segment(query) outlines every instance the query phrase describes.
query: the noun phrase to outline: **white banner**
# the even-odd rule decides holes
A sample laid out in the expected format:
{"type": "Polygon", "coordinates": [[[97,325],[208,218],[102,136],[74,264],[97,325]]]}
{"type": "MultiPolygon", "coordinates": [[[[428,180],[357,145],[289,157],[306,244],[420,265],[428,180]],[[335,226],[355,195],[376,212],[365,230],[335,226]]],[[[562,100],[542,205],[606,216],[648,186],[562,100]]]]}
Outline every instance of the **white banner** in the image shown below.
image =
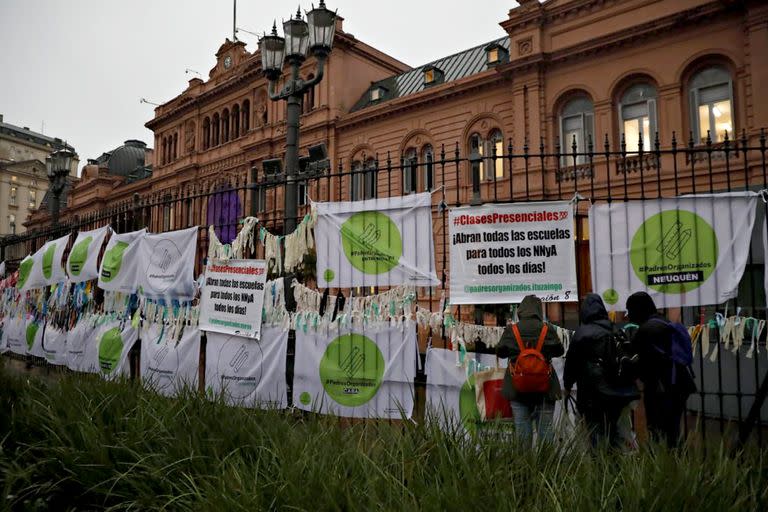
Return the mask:
{"type": "Polygon", "coordinates": [[[25,331],[26,323],[25,319],[15,314],[14,316],[6,317],[5,321],[3,334],[7,350],[18,355],[25,355],[27,352],[27,346],[25,336],[25,331]]]}
{"type": "Polygon", "coordinates": [[[108,225],[104,227],[89,231],[82,231],[78,233],[67,260],[67,270],[71,282],[76,283],[98,278],[99,274],[98,264],[98,257],[105,238],[110,229],[108,225]]]}
{"type": "MultiPolygon", "coordinates": [[[[450,432],[460,428],[473,433],[477,424],[482,420],[477,405],[476,395],[473,375],[467,376],[466,368],[456,365],[457,353],[446,349],[433,348],[428,350],[425,362],[425,373],[427,377],[426,400],[426,421],[435,421],[444,430],[450,432]]],[[[491,354],[477,354],[471,353],[466,356],[476,361],[485,367],[496,367],[496,357],[491,354]]],[[[499,360],[499,366],[505,369],[507,359],[499,360]]]]}
{"type": "Polygon", "coordinates": [[[43,320],[38,320],[33,316],[27,315],[24,329],[24,333],[27,350],[27,354],[36,357],[44,357],[45,355],[43,351],[43,336],[45,329],[45,324],[43,320]]]}
{"type": "Polygon", "coordinates": [[[67,362],[67,354],[66,350],[67,332],[60,329],[49,324],[46,324],[43,336],[42,350],[45,358],[49,364],[64,366],[67,362]]]}
{"type": "Polygon", "coordinates": [[[753,193],[738,193],[689,196],[675,198],[593,205],[590,209],[589,218],[591,238],[590,259],[593,289],[602,296],[609,309],[624,310],[627,298],[634,292],[645,291],[650,294],[659,308],[720,304],[736,296],[748,256],[756,210],[757,195],[753,193]]]}
{"type": "Polygon", "coordinates": [[[414,384],[418,352],[415,323],[407,322],[402,326],[359,329],[333,329],[322,332],[296,330],[296,355],[294,371],[293,400],[295,407],[304,410],[346,417],[375,418],[410,418],[413,412],[414,394],[414,384]]]}
{"type": "Polygon", "coordinates": [[[405,284],[417,286],[430,286],[439,284],[435,271],[430,192],[413,195],[361,201],[329,203],[316,203],[318,217],[315,229],[317,244],[317,279],[319,287],[391,286],[405,284]]]}
{"type": "Polygon", "coordinates": [[[196,327],[186,326],[181,336],[177,339],[171,338],[171,329],[163,324],[153,323],[146,323],[141,332],[141,345],[140,372],[143,385],[164,396],[172,397],[177,395],[185,389],[197,392],[198,384],[199,362],[201,339],[201,331],[196,327]]]}
{"type": "Polygon", "coordinates": [[[259,339],[260,333],[266,276],[266,262],[262,260],[211,260],[205,269],[205,283],[202,289],[200,307],[200,329],[202,330],[259,339]]]}
{"type": "Polygon", "coordinates": [[[226,403],[238,406],[267,409],[282,409],[287,407],[287,387],[285,375],[288,338],[288,331],[277,327],[263,326],[261,341],[242,337],[215,333],[207,333],[205,380],[206,394],[211,398],[222,396],[226,403]]]}
{"type": "Polygon", "coordinates": [[[69,234],[56,240],[46,242],[36,253],[23,259],[19,267],[19,278],[17,284],[17,288],[22,291],[26,291],[33,288],[39,288],[66,280],[66,274],[62,262],[63,255],[68,242],[69,234]]]}
{"type": "Polygon", "coordinates": [[[128,355],[138,337],[138,330],[132,327],[129,321],[109,321],[98,327],[95,333],[96,343],[92,346],[97,356],[99,373],[105,380],[111,380],[130,375],[130,368],[128,355]]]}
{"type": "Polygon", "coordinates": [[[128,293],[135,293],[137,289],[138,255],[138,248],[140,241],[146,234],[146,228],[135,232],[119,234],[113,232],[106,246],[99,272],[98,285],[102,290],[128,293]]]}
{"type": "Polygon", "coordinates": [[[149,234],[140,239],[138,255],[138,283],[140,291],[144,296],[157,299],[162,298],[171,298],[181,300],[192,300],[195,294],[194,267],[195,263],[198,226],[187,229],[156,234],[149,234]]]}
{"type": "Polygon", "coordinates": [[[527,295],[535,295],[545,302],[569,302],[578,300],[574,236],[573,204],[567,201],[553,202],[495,204],[450,209],[449,214],[450,270],[450,304],[481,304],[518,303],[527,295]]]}
{"type": "Polygon", "coordinates": [[[96,334],[96,328],[92,317],[88,316],[80,319],[68,333],[66,347],[66,365],[70,370],[78,372],[98,373],[98,354],[96,334]]]}

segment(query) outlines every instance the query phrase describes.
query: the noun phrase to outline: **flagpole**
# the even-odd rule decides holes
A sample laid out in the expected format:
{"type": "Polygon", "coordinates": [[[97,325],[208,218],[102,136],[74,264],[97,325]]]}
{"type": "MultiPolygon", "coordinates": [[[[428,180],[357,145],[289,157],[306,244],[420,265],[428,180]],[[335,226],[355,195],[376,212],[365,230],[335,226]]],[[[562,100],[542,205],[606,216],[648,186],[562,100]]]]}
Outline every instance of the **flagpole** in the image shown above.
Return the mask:
{"type": "Polygon", "coordinates": [[[232,31],[233,36],[233,42],[237,42],[236,31],[236,8],[237,0],[233,0],[233,28],[232,26],[233,32],[232,31]]]}

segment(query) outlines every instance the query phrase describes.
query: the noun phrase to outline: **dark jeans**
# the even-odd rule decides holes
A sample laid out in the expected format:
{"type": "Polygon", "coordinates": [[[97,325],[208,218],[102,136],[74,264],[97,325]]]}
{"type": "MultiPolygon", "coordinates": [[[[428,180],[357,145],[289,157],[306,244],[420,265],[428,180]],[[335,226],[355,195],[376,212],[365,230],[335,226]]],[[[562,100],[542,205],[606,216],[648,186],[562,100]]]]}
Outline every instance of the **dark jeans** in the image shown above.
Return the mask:
{"type": "Polygon", "coordinates": [[[612,447],[620,447],[622,444],[618,434],[618,421],[621,410],[610,410],[586,409],[583,414],[586,425],[589,430],[591,445],[594,447],[606,442],[612,447]]]}
{"type": "Polygon", "coordinates": [[[673,394],[665,393],[645,393],[644,398],[645,411],[648,429],[651,435],[658,440],[664,440],[670,448],[677,447],[680,441],[681,421],[685,406],[685,399],[673,394]]]}

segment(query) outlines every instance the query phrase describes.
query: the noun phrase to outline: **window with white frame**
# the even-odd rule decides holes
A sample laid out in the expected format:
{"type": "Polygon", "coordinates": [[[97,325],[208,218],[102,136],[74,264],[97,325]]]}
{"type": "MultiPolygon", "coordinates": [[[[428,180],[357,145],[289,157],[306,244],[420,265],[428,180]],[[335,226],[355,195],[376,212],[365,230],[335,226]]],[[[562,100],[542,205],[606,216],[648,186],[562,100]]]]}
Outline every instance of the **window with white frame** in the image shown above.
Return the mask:
{"type": "MultiPolygon", "coordinates": [[[[585,94],[569,100],[560,111],[560,131],[562,159],[564,165],[573,165],[574,161],[573,154],[573,146],[576,145],[576,153],[585,153],[587,149],[587,143],[593,134],[594,126],[594,109],[592,101],[585,94]]],[[[586,160],[586,156],[582,154],[576,156],[576,164],[583,164],[586,160]]]]}
{"type": "Polygon", "coordinates": [[[720,142],[724,140],[726,132],[732,137],[734,123],[732,78],[728,70],[720,66],[712,66],[697,72],[691,79],[689,86],[689,98],[691,109],[691,122],[693,130],[699,143],[706,143],[708,131],[713,142],[720,142]]]}
{"type": "Polygon", "coordinates": [[[424,191],[432,191],[434,187],[434,152],[432,146],[428,144],[422,148],[422,162],[421,175],[422,187],[424,191]]]}
{"type": "Polygon", "coordinates": [[[17,193],[18,190],[16,186],[12,186],[10,187],[10,191],[9,204],[12,205],[16,205],[17,193]]]}
{"type": "Polygon", "coordinates": [[[36,208],[37,204],[36,203],[36,191],[34,190],[29,190],[28,193],[28,208],[36,208]]]}
{"type": "Polygon", "coordinates": [[[357,200],[372,199],[377,196],[377,182],[378,178],[376,162],[374,158],[370,157],[363,162],[356,160],[352,163],[351,186],[351,200],[357,200]]]}
{"type": "Polygon", "coordinates": [[[486,165],[486,180],[492,180],[495,178],[502,178],[504,174],[503,143],[503,138],[500,130],[495,130],[491,132],[488,140],[486,153],[488,156],[488,165],[486,165]]]}
{"type": "MultiPolygon", "coordinates": [[[[478,156],[480,157],[484,156],[484,149],[485,144],[481,136],[477,133],[472,133],[469,138],[469,143],[470,157],[474,156],[478,156]]],[[[480,165],[479,172],[481,177],[485,176],[485,166],[483,160],[480,160],[479,167],[480,165]]]]}
{"type": "Polygon", "coordinates": [[[619,113],[621,132],[624,136],[627,153],[639,152],[641,138],[642,140],[642,150],[651,151],[651,140],[657,130],[656,109],[656,89],[653,85],[646,83],[639,83],[632,86],[622,95],[619,107],[619,113]]]}
{"type": "Polygon", "coordinates": [[[402,167],[403,185],[403,194],[409,194],[417,192],[417,176],[418,160],[417,153],[415,148],[408,148],[403,157],[402,167]]]}
{"type": "Polygon", "coordinates": [[[11,234],[16,234],[16,215],[14,214],[9,214],[8,218],[9,220],[9,229],[11,234]]]}

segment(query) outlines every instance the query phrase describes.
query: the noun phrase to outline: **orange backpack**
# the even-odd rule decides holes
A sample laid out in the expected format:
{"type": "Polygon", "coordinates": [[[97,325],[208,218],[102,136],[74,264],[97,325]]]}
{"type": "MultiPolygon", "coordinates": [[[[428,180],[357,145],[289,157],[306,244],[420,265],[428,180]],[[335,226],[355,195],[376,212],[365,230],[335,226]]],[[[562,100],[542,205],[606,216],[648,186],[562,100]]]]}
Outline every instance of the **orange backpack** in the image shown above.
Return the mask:
{"type": "Polygon", "coordinates": [[[517,325],[512,324],[512,330],[520,350],[519,354],[514,365],[510,364],[509,369],[515,389],[521,393],[544,393],[549,390],[552,367],[541,352],[548,329],[546,322],[542,328],[536,347],[526,348],[521,338],[517,325]]]}

